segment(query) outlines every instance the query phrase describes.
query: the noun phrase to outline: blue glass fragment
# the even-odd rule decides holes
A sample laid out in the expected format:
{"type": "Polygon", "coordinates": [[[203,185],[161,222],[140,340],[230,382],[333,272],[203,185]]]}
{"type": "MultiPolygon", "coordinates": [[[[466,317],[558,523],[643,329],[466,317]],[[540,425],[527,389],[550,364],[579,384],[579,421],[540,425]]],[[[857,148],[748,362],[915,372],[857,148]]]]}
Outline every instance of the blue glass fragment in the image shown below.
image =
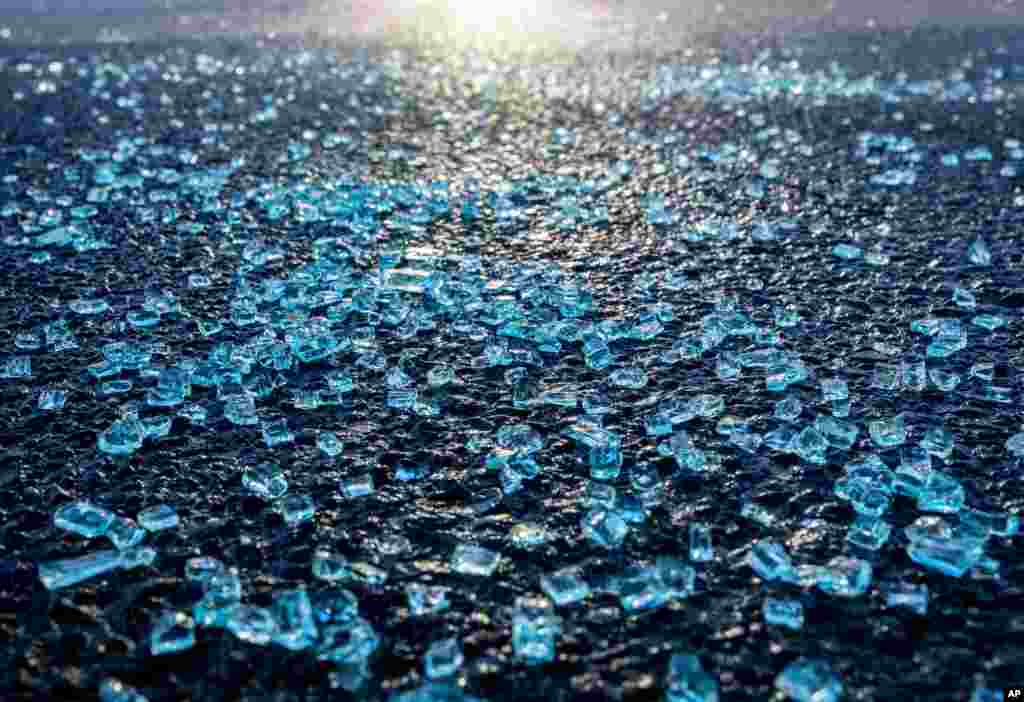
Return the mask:
{"type": "Polygon", "coordinates": [[[287,526],[294,527],[313,520],[316,512],[315,503],[310,496],[303,494],[291,494],[283,497],[275,502],[275,509],[283,518],[287,526]]]}
{"type": "Polygon", "coordinates": [[[320,451],[331,458],[335,457],[341,453],[344,447],[343,443],[335,432],[323,431],[317,436],[317,444],[320,451]]]}
{"type": "Polygon", "coordinates": [[[907,435],[903,415],[901,414],[889,419],[882,419],[869,422],[869,432],[876,445],[880,448],[890,448],[902,445],[906,442],[907,435]]]}
{"type": "Polygon", "coordinates": [[[975,531],[1005,537],[1011,537],[1017,535],[1020,525],[1020,518],[1015,514],[999,511],[990,511],[970,508],[960,511],[960,525],[969,526],[975,531]]]}
{"type": "Polygon", "coordinates": [[[497,446],[522,454],[531,454],[543,448],[543,440],[540,434],[528,424],[515,424],[502,427],[497,433],[495,438],[497,446]]]}
{"type": "Polygon", "coordinates": [[[15,379],[22,379],[32,377],[31,358],[24,356],[22,357],[15,357],[8,360],[0,369],[0,378],[15,379]]]}
{"type": "Polygon", "coordinates": [[[960,577],[976,565],[981,559],[984,553],[984,542],[980,540],[955,536],[948,538],[938,538],[931,536],[922,536],[912,541],[907,547],[907,553],[913,561],[929,569],[954,577],[960,577]]]}
{"type": "Polygon", "coordinates": [[[149,648],[152,655],[164,655],[180,652],[192,648],[195,643],[194,623],[190,617],[181,612],[169,611],[162,614],[154,624],[149,637],[149,648]]]}
{"type": "Polygon", "coordinates": [[[926,614],[928,605],[929,593],[927,585],[895,581],[883,584],[882,590],[886,597],[886,606],[890,608],[903,607],[910,609],[922,617],[926,614]]]}
{"type": "Polygon", "coordinates": [[[98,438],[97,445],[98,449],[105,453],[116,456],[130,455],[141,447],[145,436],[144,429],[137,420],[124,419],[115,421],[107,431],[101,433],[98,438]]]}
{"type": "Polygon", "coordinates": [[[570,569],[564,569],[542,576],[540,580],[541,589],[546,593],[557,606],[564,606],[582,601],[591,595],[591,587],[576,572],[570,569]]]}
{"type": "Polygon", "coordinates": [[[512,622],[512,645],[515,656],[528,664],[534,665],[549,662],[554,659],[557,639],[561,632],[561,618],[556,615],[550,601],[537,597],[518,597],[511,612],[512,622]]]}
{"type": "Polygon", "coordinates": [[[192,558],[186,561],[184,573],[185,577],[188,581],[200,584],[204,589],[214,576],[223,574],[227,572],[226,568],[223,562],[216,558],[205,556],[201,556],[192,558]]]}
{"type": "Polygon", "coordinates": [[[671,438],[668,443],[669,455],[673,456],[680,469],[688,472],[699,473],[705,471],[707,466],[706,454],[700,449],[696,447],[688,433],[684,430],[678,430],[671,438]]]}
{"type": "Polygon", "coordinates": [[[46,389],[39,394],[37,406],[41,411],[49,411],[60,410],[65,406],[67,395],[66,391],[55,389],[46,389]]]}
{"type": "Polygon", "coordinates": [[[449,589],[441,586],[431,586],[414,583],[406,586],[406,597],[410,612],[414,616],[423,616],[440,613],[447,610],[450,605],[448,598],[449,589]]]}
{"type": "Polygon", "coordinates": [[[802,629],[804,622],[804,608],[800,601],[789,599],[781,599],[769,597],[764,600],[762,611],[765,621],[770,624],[782,626],[794,630],[802,629]]]}
{"type": "Polygon", "coordinates": [[[275,643],[293,651],[309,648],[316,641],[318,634],[311,601],[308,594],[304,588],[275,592],[271,611],[277,624],[272,638],[275,643]]]}
{"type": "Polygon", "coordinates": [[[785,422],[794,422],[801,416],[804,407],[798,397],[790,396],[776,402],[774,406],[774,417],[785,422]]]}
{"type": "Polygon", "coordinates": [[[871,583],[873,570],[868,561],[842,556],[831,559],[817,580],[818,588],[830,594],[845,597],[855,597],[866,592],[871,583]]]}
{"type": "Polygon", "coordinates": [[[453,638],[448,638],[433,642],[424,655],[424,673],[427,678],[433,680],[439,680],[449,678],[457,674],[465,661],[462,648],[457,639],[453,638]]]}
{"type": "Polygon", "coordinates": [[[656,568],[643,567],[629,569],[626,574],[616,579],[614,588],[624,611],[632,613],[660,608],[666,604],[671,596],[669,591],[656,568]]]}
{"type": "Polygon", "coordinates": [[[287,420],[282,418],[274,420],[268,421],[262,423],[261,432],[267,447],[274,447],[279,445],[293,442],[295,438],[288,426],[287,420]]]}
{"type": "Polygon", "coordinates": [[[221,628],[225,627],[231,613],[236,606],[240,603],[242,591],[241,581],[236,571],[231,570],[211,575],[207,581],[205,593],[200,600],[193,608],[193,616],[197,625],[204,627],[214,627],[221,628]]]}
{"type": "Polygon", "coordinates": [[[152,565],[156,559],[157,553],[155,549],[149,547],[137,546],[133,546],[120,551],[121,557],[121,567],[127,570],[152,565]]]}
{"type": "Polygon", "coordinates": [[[47,590],[56,590],[71,586],[83,581],[112,571],[122,567],[122,557],[120,552],[115,550],[106,550],[88,554],[80,557],[40,563],[38,567],[38,577],[47,590]]]}
{"type": "Polygon", "coordinates": [[[105,535],[115,518],[114,513],[85,501],[76,501],[63,506],[56,511],[53,518],[54,526],[89,538],[93,538],[105,535]]]}
{"type": "Polygon", "coordinates": [[[689,525],[689,549],[690,559],[695,562],[707,562],[713,560],[714,554],[710,527],[706,524],[694,522],[689,525]]]}
{"type": "Polygon", "coordinates": [[[147,532],[134,521],[128,518],[117,516],[110,524],[105,535],[118,550],[122,550],[130,548],[139,544],[145,537],[147,532]]]}
{"type": "Polygon", "coordinates": [[[581,526],[584,536],[590,541],[602,547],[612,549],[620,547],[624,541],[629,531],[629,527],[625,520],[615,512],[602,509],[592,510],[585,514],[581,521],[581,526]]]}
{"type": "Polygon", "coordinates": [[[824,415],[820,415],[815,422],[814,427],[825,439],[831,447],[846,451],[852,448],[856,440],[859,430],[855,424],[837,418],[824,415]]]}
{"type": "Polygon", "coordinates": [[[288,490],[288,483],[281,468],[274,464],[261,464],[257,466],[249,466],[244,469],[242,477],[242,485],[243,489],[265,500],[275,500],[285,495],[288,490]]]}
{"type": "Polygon", "coordinates": [[[813,426],[807,426],[796,436],[793,446],[793,451],[799,455],[804,461],[814,464],[824,464],[826,460],[826,453],[829,447],[827,439],[813,426]]]}
{"type": "Polygon", "coordinates": [[[455,549],[450,560],[450,566],[454,572],[470,575],[489,577],[498,567],[501,555],[496,552],[483,547],[470,544],[459,544],[455,549]]]}
{"type": "Polygon", "coordinates": [[[790,581],[795,578],[796,572],[792,562],[782,545],[771,541],[759,541],[752,546],[748,560],[751,567],[763,580],[771,581],[780,579],[790,581]]]}
{"type": "Polygon", "coordinates": [[[319,550],[313,553],[312,566],[312,573],[316,578],[330,582],[346,579],[352,576],[349,561],[342,555],[326,550],[319,550]]]}
{"type": "Polygon", "coordinates": [[[267,608],[249,605],[238,605],[231,608],[226,615],[224,627],[241,641],[255,645],[266,646],[272,641],[277,632],[277,623],[271,611],[267,608]]]}
{"type": "Polygon", "coordinates": [[[179,516],[174,509],[167,505],[161,504],[142,510],[137,516],[138,524],[148,531],[151,532],[175,528],[180,522],[179,516]]]}
{"type": "Polygon", "coordinates": [[[920,510],[927,512],[956,513],[960,511],[965,501],[965,490],[960,482],[944,473],[937,471],[931,471],[924,486],[917,492],[917,503],[920,510]]]}
{"type": "Polygon", "coordinates": [[[365,662],[376,650],[380,643],[380,638],[370,623],[359,617],[354,618],[342,624],[333,624],[325,626],[320,630],[320,639],[315,648],[317,659],[340,664],[351,664],[365,662]]]}
{"type": "Polygon", "coordinates": [[[776,678],[775,687],[795,702],[838,702],[843,692],[843,685],[826,661],[819,659],[800,658],[787,666],[776,678]]]}
{"type": "Polygon", "coordinates": [[[339,491],[342,496],[348,499],[353,499],[366,496],[371,494],[375,491],[375,486],[372,474],[367,474],[346,479],[341,482],[339,486],[339,491]]]}
{"type": "Polygon", "coordinates": [[[121,681],[114,678],[106,678],[101,683],[99,689],[99,698],[100,702],[149,702],[149,700],[136,689],[125,684],[121,681]]]}
{"type": "Polygon", "coordinates": [[[719,688],[717,680],[705,671],[696,655],[679,653],[673,655],[669,662],[665,683],[666,689],[665,702],[719,702],[719,688]]]}
{"type": "Polygon", "coordinates": [[[656,561],[655,569],[657,578],[665,590],[668,597],[681,598],[686,598],[694,592],[696,579],[696,570],[691,566],[676,558],[665,556],[659,556],[656,561]]]}
{"type": "Polygon", "coordinates": [[[847,542],[855,546],[872,551],[878,551],[888,540],[892,530],[891,525],[873,516],[862,515],[856,519],[847,532],[847,542]]]}

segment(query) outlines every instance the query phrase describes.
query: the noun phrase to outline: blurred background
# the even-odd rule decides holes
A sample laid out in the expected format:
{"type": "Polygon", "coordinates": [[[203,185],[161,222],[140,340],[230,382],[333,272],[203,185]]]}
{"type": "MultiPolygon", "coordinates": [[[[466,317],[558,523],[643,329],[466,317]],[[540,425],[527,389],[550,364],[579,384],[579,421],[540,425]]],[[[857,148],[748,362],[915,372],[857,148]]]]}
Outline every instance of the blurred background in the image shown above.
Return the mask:
{"type": "Polygon", "coordinates": [[[45,43],[85,40],[124,41],[158,38],[169,33],[189,35],[224,34],[304,34],[336,39],[391,40],[429,35],[470,40],[496,36],[541,38],[562,43],[614,42],[647,31],[666,37],[694,31],[769,31],[915,27],[925,25],[1001,25],[1023,21],[1022,0],[673,0],[500,0],[245,0],[0,0],[0,36],[9,41],[45,43]]]}

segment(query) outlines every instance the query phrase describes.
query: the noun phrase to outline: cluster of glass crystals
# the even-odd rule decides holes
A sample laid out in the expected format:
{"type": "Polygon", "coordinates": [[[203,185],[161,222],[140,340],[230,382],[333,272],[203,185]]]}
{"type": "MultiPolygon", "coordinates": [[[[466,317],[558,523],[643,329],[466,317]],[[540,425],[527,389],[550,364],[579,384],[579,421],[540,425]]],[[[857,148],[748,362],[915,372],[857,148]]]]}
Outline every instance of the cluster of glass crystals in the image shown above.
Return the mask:
{"type": "MultiPolygon", "coordinates": [[[[621,319],[601,319],[601,305],[584,279],[555,269],[410,246],[406,244],[444,220],[492,223],[501,237],[527,232],[537,220],[562,235],[610,225],[607,194],[631,177],[633,163],[617,162],[593,179],[540,174],[487,189],[467,183],[460,193],[447,182],[404,182],[310,176],[302,168],[316,153],[359,149],[359,135],[308,130],[282,148],[277,177],[255,177],[241,158],[207,163],[198,146],[170,146],[145,136],[80,151],[60,174],[66,187],[60,198],[4,180],[19,197],[0,212],[12,224],[4,245],[36,265],[114,246],[120,235],[102,223],[106,215],[125,216],[132,226],[163,226],[183,240],[218,238],[240,258],[237,270],[190,272],[186,290],[148,289],[126,300],[82,290],[60,308],[62,318],[17,335],[0,368],[2,380],[26,384],[45,367],[37,355],[80,348],[75,325],[113,335],[85,371],[97,394],[109,402],[136,396],[96,437],[96,450],[120,460],[153,450],[168,436],[210,430],[249,432],[283,460],[249,465],[241,471],[242,492],[259,498],[289,527],[315,526],[318,505],[310,494],[288,492],[304,478],[287,459],[304,445],[303,421],[266,412],[282,390],[303,418],[370,398],[390,415],[417,421],[451,413],[451,394],[476,372],[503,373],[508,403],[519,417],[498,427],[486,464],[501,488],[473,494],[472,512],[486,514],[540,475],[555,439],[522,415],[535,409],[559,413],[588,482],[578,520],[582,546],[626,553],[670,492],[655,463],[632,462],[637,430],[616,416],[675,366],[704,363],[708,380],[727,384],[727,396],[698,391],[685,398],[651,395],[642,432],[678,470],[673,480],[718,479],[725,459],[754,467],[774,452],[788,453],[809,473],[862,452],[829,488],[853,513],[845,535],[851,553],[877,553],[903,539],[887,520],[894,501],[906,499],[925,515],[905,530],[908,557],[927,570],[960,577],[976,568],[993,571],[986,544],[1018,533],[1016,514],[968,507],[952,432],[935,426],[921,436],[899,398],[937,391],[949,398],[978,385],[983,402],[1013,404],[1016,392],[985,363],[963,364],[977,340],[1004,333],[1013,320],[986,304],[986,292],[970,281],[956,282],[943,295],[953,313],[911,323],[925,343],[909,353],[881,341],[871,384],[833,369],[819,377],[796,350],[809,319],[787,302],[758,310],[726,295],[692,320],[682,320],[657,294],[695,288],[692,270],[640,271],[630,293],[645,301],[621,319]],[[453,336],[475,353],[465,367],[436,362],[429,371],[393,353],[393,346],[453,336]],[[731,389],[752,381],[776,400],[769,421],[731,406],[731,389]],[[307,238],[309,259],[293,266],[285,242],[262,239],[259,226],[291,226],[307,238]],[[595,388],[551,383],[550,368],[574,358],[595,374],[595,388]],[[183,322],[204,351],[188,354],[146,340],[183,322]],[[194,302],[187,292],[225,290],[222,315],[194,302]],[[662,352],[648,357],[633,352],[665,341],[662,352]],[[681,321],[694,322],[688,332],[669,338],[681,321]]],[[[242,603],[242,577],[212,560],[191,559],[185,576],[204,590],[191,616],[174,609],[158,616],[148,645],[153,654],[175,653],[193,645],[195,627],[221,626],[249,644],[315,651],[323,661],[362,664],[380,641],[346,590],[322,598],[299,588],[278,591],[268,607],[242,603]]],[[[992,73],[979,85],[956,74],[943,81],[867,80],[807,72],[796,63],[760,66],[758,79],[726,62],[661,67],[641,91],[643,112],[686,93],[741,104],[767,97],[795,102],[880,95],[888,102],[924,95],[951,102],[997,99],[1004,79],[992,73]]],[[[131,519],[87,502],[74,502],[55,513],[54,526],[85,538],[108,538],[116,550],[40,564],[40,580],[51,590],[154,561],[156,551],[140,545],[149,535],[181,526],[175,509],[156,503],[131,519]]],[[[716,217],[690,226],[675,194],[652,193],[641,201],[644,220],[655,231],[693,245],[778,245],[794,235],[796,221],[742,223],[716,217]]],[[[880,168],[866,184],[882,191],[914,187],[926,158],[951,168],[994,160],[993,149],[978,145],[939,157],[907,135],[866,132],[857,137],[853,156],[880,168]]],[[[864,594],[873,576],[867,559],[839,555],[822,565],[796,566],[780,537],[754,542],[747,562],[764,581],[802,584],[842,598],[864,594]]],[[[513,650],[530,663],[552,659],[560,624],[551,607],[573,607],[593,596],[592,585],[577,570],[558,568],[539,578],[549,601],[516,602],[513,650]]],[[[626,613],[653,609],[693,591],[694,567],[670,557],[623,572],[612,590],[626,613]]],[[[317,548],[310,570],[320,585],[384,583],[389,572],[378,565],[317,548]]],[[[459,694],[441,681],[459,673],[465,661],[457,640],[440,639],[423,659],[428,682],[417,693],[423,700],[459,694]]],[[[662,144],[675,169],[736,169],[752,152],[732,144],[673,150],[662,144]]],[[[817,661],[787,667],[777,685],[794,699],[832,699],[838,687],[817,661]]],[[[676,656],[666,685],[671,699],[716,699],[718,690],[694,656],[676,656]]],[[[827,247],[835,271],[889,266],[886,252],[845,236],[827,247]]],[[[459,543],[447,568],[459,576],[492,577],[503,561],[496,548],[459,543]]],[[[388,493],[382,470],[337,476],[336,494],[347,506],[388,493]]],[[[341,84],[357,98],[397,111],[403,101],[376,86],[391,83],[387,70],[341,84]]],[[[448,589],[413,583],[405,591],[410,612],[421,617],[445,611],[448,589]]],[[[716,560],[711,526],[690,522],[684,547],[694,564],[716,560]]],[[[763,158],[743,190],[757,200],[784,176],[783,159],[763,158]]],[[[970,266],[989,269],[1007,250],[976,235],[963,243],[970,266]]],[[[337,467],[358,442],[340,439],[333,426],[317,431],[316,448],[337,467]]],[[[764,620],[798,629],[803,615],[798,601],[768,598],[764,620]]],[[[509,529],[511,545],[527,551],[548,542],[548,527],[520,521],[509,529]]],[[[746,500],[739,513],[765,531],[789,526],[775,511],[746,500]]],[[[928,590],[909,586],[888,590],[888,604],[924,612],[928,590]]],[[[276,122],[288,105],[268,95],[246,122],[250,127],[276,122]]],[[[800,144],[798,133],[759,124],[751,144],[800,144]]],[[[33,396],[40,412],[62,411],[75,394],[51,387],[33,396]]],[[[435,468],[425,463],[388,469],[400,483],[423,481],[435,468]]],[[[561,126],[550,135],[552,149],[571,150],[585,139],[561,126]]],[[[134,701],[131,689],[109,680],[100,695],[134,701]]],[[[210,124],[203,145],[225,147],[224,125],[210,124]]],[[[1024,457],[1024,433],[1005,441],[1009,456],[1024,457]]],[[[410,156],[398,145],[385,156],[397,166],[410,156]]],[[[141,97],[119,96],[119,108],[137,108],[141,97]]],[[[1020,144],[1006,141],[1007,160],[1019,160],[1020,144]]],[[[83,75],[119,68],[82,66],[83,75]]],[[[219,70],[205,57],[200,72],[219,70]]]]}

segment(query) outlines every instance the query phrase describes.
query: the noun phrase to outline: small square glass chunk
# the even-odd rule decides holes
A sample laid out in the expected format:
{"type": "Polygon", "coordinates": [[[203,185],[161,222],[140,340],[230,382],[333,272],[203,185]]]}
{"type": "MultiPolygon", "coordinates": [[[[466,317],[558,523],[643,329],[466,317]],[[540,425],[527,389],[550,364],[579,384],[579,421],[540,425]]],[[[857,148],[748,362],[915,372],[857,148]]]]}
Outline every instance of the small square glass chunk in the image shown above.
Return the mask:
{"type": "Polygon", "coordinates": [[[177,527],[180,522],[180,518],[174,509],[169,506],[164,504],[160,504],[143,510],[138,514],[137,519],[138,524],[146,530],[152,532],[170,529],[177,527]]]}
{"type": "Polygon", "coordinates": [[[487,548],[470,544],[461,544],[456,547],[451,557],[450,562],[451,569],[461,574],[482,576],[484,577],[492,575],[500,562],[500,554],[487,548]]]}

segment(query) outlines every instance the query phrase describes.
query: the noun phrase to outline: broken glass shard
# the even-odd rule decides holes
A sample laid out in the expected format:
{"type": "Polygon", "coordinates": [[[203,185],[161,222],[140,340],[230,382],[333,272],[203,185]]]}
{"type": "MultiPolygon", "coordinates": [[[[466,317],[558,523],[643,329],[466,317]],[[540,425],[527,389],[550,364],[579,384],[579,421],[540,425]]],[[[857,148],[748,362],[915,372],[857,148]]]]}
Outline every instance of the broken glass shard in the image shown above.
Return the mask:
{"type": "Polygon", "coordinates": [[[845,597],[855,597],[867,591],[872,579],[872,566],[867,561],[843,556],[839,556],[829,561],[817,582],[818,588],[830,594],[845,597]]]}
{"type": "Polygon", "coordinates": [[[313,520],[316,512],[315,503],[309,495],[301,494],[291,494],[283,497],[275,502],[275,510],[281,515],[287,526],[294,527],[313,520]]]}
{"type": "Polygon", "coordinates": [[[321,431],[317,438],[317,443],[319,450],[327,456],[333,458],[339,455],[342,451],[344,447],[343,443],[338,437],[337,433],[328,431],[321,431]]]}
{"type": "Polygon", "coordinates": [[[191,582],[196,583],[205,588],[213,577],[227,572],[224,563],[218,559],[207,556],[202,556],[189,559],[186,561],[184,573],[186,579],[191,582]]]}
{"type": "Polygon", "coordinates": [[[65,505],[56,511],[53,518],[54,526],[89,538],[93,538],[105,535],[115,518],[114,513],[85,501],[77,501],[65,505]]]}
{"type": "Polygon", "coordinates": [[[857,547],[871,551],[878,551],[889,539],[892,529],[891,525],[873,515],[861,513],[850,527],[847,533],[847,542],[857,547]]]}
{"type": "Polygon", "coordinates": [[[954,442],[953,434],[941,427],[932,427],[925,434],[920,443],[921,448],[925,449],[930,455],[943,459],[948,459],[953,452],[954,442]]]}
{"type": "Polygon", "coordinates": [[[541,577],[541,588],[552,600],[556,606],[563,606],[576,603],[585,599],[590,596],[591,592],[590,586],[574,571],[570,569],[564,569],[541,577]]]}
{"type": "Polygon", "coordinates": [[[853,447],[859,430],[855,424],[826,415],[819,415],[814,424],[815,429],[821,434],[831,447],[846,451],[853,447]]]}
{"type": "Polygon", "coordinates": [[[543,448],[543,440],[539,433],[528,424],[515,424],[502,427],[497,433],[495,438],[497,446],[522,454],[531,454],[543,448]]]}
{"type": "Polygon", "coordinates": [[[41,411],[52,411],[62,409],[66,403],[67,395],[65,391],[54,389],[46,389],[41,392],[38,397],[37,406],[41,411]]]}
{"type": "Polygon", "coordinates": [[[288,426],[287,420],[282,418],[274,420],[268,421],[262,423],[261,432],[267,447],[272,447],[293,442],[295,438],[288,426]]]}
{"type": "Polygon", "coordinates": [[[175,653],[190,649],[194,646],[195,642],[194,624],[192,619],[182,612],[165,612],[156,620],[149,637],[149,649],[152,655],[163,655],[175,653]]]}
{"type": "Polygon", "coordinates": [[[660,608],[668,602],[670,594],[657,569],[647,567],[643,568],[634,568],[616,581],[616,589],[622,609],[631,613],[660,608]]]}
{"type": "Polygon", "coordinates": [[[843,400],[849,398],[849,392],[847,382],[839,378],[829,378],[821,381],[820,384],[823,401],[843,400]]]}
{"type": "Polygon", "coordinates": [[[813,426],[807,426],[797,435],[794,441],[793,449],[801,458],[809,463],[818,464],[824,464],[826,461],[826,453],[829,446],[828,442],[824,436],[813,426]]]}
{"type": "Polygon", "coordinates": [[[373,493],[375,489],[374,481],[372,474],[365,474],[365,475],[349,478],[342,481],[339,486],[339,491],[342,496],[349,499],[364,497],[373,493]]]}
{"type": "Polygon", "coordinates": [[[146,530],[139,526],[135,521],[125,517],[117,516],[110,524],[105,535],[118,550],[123,550],[138,545],[145,538],[146,530]]]}
{"type": "Polygon", "coordinates": [[[931,470],[924,485],[916,494],[918,509],[927,512],[958,513],[964,504],[966,495],[964,488],[959,481],[944,473],[931,470]]]}
{"type": "Polygon", "coordinates": [[[455,549],[450,559],[450,566],[453,571],[463,574],[487,577],[492,575],[499,565],[501,555],[496,552],[477,545],[467,544],[459,544],[455,549]]]}
{"type": "Polygon", "coordinates": [[[122,566],[122,557],[120,552],[116,550],[106,550],[92,553],[79,557],[48,562],[38,564],[38,576],[43,585],[49,590],[55,590],[64,588],[117,569],[122,566]]]}
{"type": "Polygon", "coordinates": [[[152,532],[175,528],[180,522],[179,516],[174,509],[167,505],[161,504],[142,510],[137,516],[137,520],[140,526],[146,530],[152,532]]]}
{"type": "Polygon", "coordinates": [[[447,597],[449,589],[441,586],[431,586],[414,583],[406,586],[406,599],[412,616],[424,616],[445,611],[449,608],[449,602],[447,597]]]}
{"type": "Polygon", "coordinates": [[[341,624],[354,621],[358,618],[358,599],[351,591],[339,588],[333,588],[322,590],[312,595],[311,599],[314,616],[318,625],[341,624]]]}
{"type": "Polygon", "coordinates": [[[998,536],[1009,537],[1014,536],[1019,532],[1020,521],[1018,515],[1000,511],[991,511],[969,508],[960,512],[960,525],[970,525],[974,531],[991,533],[998,536]]]}
{"type": "Polygon", "coordinates": [[[157,553],[155,549],[148,547],[137,546],[133,547],[129,547],[121,551],[121,567],[127,570],[152,565],[156,559],[157,553]]]}
{"type": "Polygon", "coordinates": [[[678,598],[685,598],[694,592],[696,577],[696,570],[691,566],[676,558],[661,556],[656,559],[656,573],[668,596],[678,598]]]}
{"type": "Polygon", "coordinates": [[[312,566],[312,573],[316,578],[330,582],[346,579],[351,576],[350,564],[347,559],[339,554],[326,550],[319,550],[313,553],[312,566]]]}
{"type": "Polygon", "coordinates": [[[433,642],[424,655],[424,673],[427,678],[433,680],[439,680],[449,678],[457,674],[465,661],[461,646],[456,638],[448,638],[433,642]]]}
{"type": "Polygon", "coordinates": [[[774,406],[774,417],[782,421],[789,422],[795,422],[802,415],[803,407],[801,401],[795,396],[790,396],[776,402],[774,406]]]}
{"type": "Polygon", "coordinates": [[[530,549],[543,544],[547,541],[548,536],[547,531],[544,526],[533,522],[523,522],[513,526],[510,532],[510,540],[512,544],[518,548],[526,549],[530,549]]]}
{"type": "Polygon", "coordinates": [[[796,631],[802,629],[804,622],[804,610],[800,600],[782,599],[769,597],[763,603],[762,612],[766,622],[773,625],[783,626],[796,631]]]}
{"type": "Polygon", "coordinates": [[[883,583],[882,590],[886,598],[886,606],[889,608],[902,607],[910,609],[922,617],[926,614],[928,605],[929,593],[927,585],[896,581],[883,583]]]}
{"type": "Polygon", "coordinates": [[[241,641],[255,645],[264,646],[269,644],[276,634],[277,626],[273,615],[268,608],[248,605],[239,605],[232,608],[225,618],[224,627],[241,641]]]}
{"type": "Polygon", "coordinates": [[[776,678],[775,683],[776,688],[795,702],[838,702],[843,692],[843,686],[826,661],[820,659],[800,658],[787,666],[776,678]]]}
{"type": "Polygon", "coordinates": [[[240,603],[242,591],[241,581],[237,572],[232,570],[211,575],[208,581],[204,595],[193,608],[193,615],[198,626],[224,628],[232,610],[240,603]]]}
{"type": "Polygon", "coordinates": [[[380,643],[380,639],[371,624],[362,618],[357,617],[342,625],[333,625],[325,627],[321,632],[321,637],[316,649],[316,655],[319,660],[332,662],[338,664],[352,664],[364,662],[375,652],[380,643]]]}
{"type": "Polygon", "coordinates": [[[782,545],[771,541],[759,541],[753,545],[749,554],[748,563],[758,576],[767,581],[771,581],[780,579],[790,581],[795,580],[796,573],[792,561],[782,545]]]}
{"type": "Polygon", "coordinates": [[[273,642],[293,651],[302,650],[309,647],[316,641],[318,634],[313,612],[313,608],[308,594],[304,588],[275,592],[271,609],[276,625],[273,637],[273,642]]]}
{"type": "Polygon", "coordinates": [[[137,420],[116,420],[107,431],[101,433],[98,438],[97,445],[98,449],[105,453],[116,456],[128,455],[141,448],[144,438],[144,430],[137,420]]]}
{"type": "Polygon", "coordinates": [[[613,549],[621,546],[629,532],[629,527],[625,520],[615,512],[602,509],[595,509],[585,514],[581,521],[581,527],[584,537],[596,544],[605,548],[613,549]]]}
{"type": "Polygon", "coordinates": [[[984,552],[984,541],[958,536],[952,536],[948,538],[938,538],[930,536],[920,536],[907,545],[907,553],[913,561],[929,569],[954,577],[960,577],[978,563],[984,552]]]}
{"type": "Polygon", "coordinates": [[[892,418],[875,420],[868,423],[870,436],[877,446],[884,449],[899,446],[905,443],[907,435],[903,415],[899,414],[892,418]]]}
{"type": "Polygon", "coordinates": [[[669,662],[665,683],[666,691],[665,702],[719,702],[719,687],[716,679],[704,671],[697,655],[677,653],[672,656],[669,662]]]}
{"type": "Polygon", "coordinates": [[[706,524],[694,522],[689,525],[689,547],[690,559],[695,562],[707,562],[713,560],[714,554],[710,527],[706,524]]]}
{"type": "Polygon", "coordinates": [[[531,665],[546,663],[554,659],[556,642],[561,630],[561,619],[555,613],[551,602],[544,598],[536,597],[518,597],[511,612],[512,624],[512,646],[515,657],[531,665]]]}
{"type": "Polygon", "coordinates": [[[288,488],[288,484],[280,467],[274,464],[265,463],[257,466],[246,467],[243,472],[242,479],[242,487],[247,491],[265,500],[274,500],[286,495],[288,488]]]}
{"type": "Polygon", "coordinates": [[[149,702],[149,700],[137,690],[114,678],[106,678],[101,683],[99,689],[99,698],[100,702],[149,702]]]}

